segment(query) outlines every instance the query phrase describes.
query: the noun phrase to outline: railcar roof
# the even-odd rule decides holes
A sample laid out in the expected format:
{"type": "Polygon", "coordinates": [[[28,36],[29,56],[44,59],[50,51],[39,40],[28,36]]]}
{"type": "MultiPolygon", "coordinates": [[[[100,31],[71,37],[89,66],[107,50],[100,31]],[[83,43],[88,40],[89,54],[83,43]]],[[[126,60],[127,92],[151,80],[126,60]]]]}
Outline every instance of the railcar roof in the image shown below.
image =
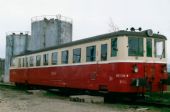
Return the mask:
{"type": "MultiPolygon", "coordinates": [[[[60,48],[67,47],[80,44],[85,43],[91,42],[95,41],[109,38],[119,36],[130,36],[145,37],[149,37],[147,34],[146,32],[147,30],[140,32],[134,32],[130,31],[120,30],[120,31],[109,33],[104,34],[91,37],[90,37],[83,39],[74,41],[60,45],[52,47],[47,48],[34,51],[28,51],[25,53],[18,55],[17,55],[14,57],[21,56],[32,54],[41,52],[55,49],[60,48]]],[[[150,36],[150,38],[156,38],[168,40],[167,39],[164,35],[157,34],[153,34],[153,36],[150,36]]]]}

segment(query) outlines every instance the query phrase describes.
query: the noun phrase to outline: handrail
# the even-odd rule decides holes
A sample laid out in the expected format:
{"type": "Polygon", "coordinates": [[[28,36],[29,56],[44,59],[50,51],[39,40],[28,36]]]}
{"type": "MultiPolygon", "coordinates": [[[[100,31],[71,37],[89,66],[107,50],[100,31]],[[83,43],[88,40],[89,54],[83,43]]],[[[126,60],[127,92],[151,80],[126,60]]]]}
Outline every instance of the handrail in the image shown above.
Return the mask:
{"type": "Polygon", "coordinates": [[[36,16],[31,18],[31,24],[33,22],[45,20],[57,19],[62,21],[66,21],[67,22],[72,23],[72,19],[61,15],[59,14],[57,15],[50,15],[36,16]]]}

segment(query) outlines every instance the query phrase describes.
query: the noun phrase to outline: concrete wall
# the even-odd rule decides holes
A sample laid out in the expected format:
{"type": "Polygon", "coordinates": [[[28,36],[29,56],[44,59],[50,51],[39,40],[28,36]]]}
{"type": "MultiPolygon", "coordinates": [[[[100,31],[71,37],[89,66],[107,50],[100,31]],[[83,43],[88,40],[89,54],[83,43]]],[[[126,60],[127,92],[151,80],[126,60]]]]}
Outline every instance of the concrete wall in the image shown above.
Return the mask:
{"type": "Polygon", "coordinates": [[[12,57],[16,55],[17,55],[27,52],[29,47],[28,47],[29,45],[28,40],[30,39],[30,35],[21,33],[18,34],[12,33],[6,36],[6,52],[5,67],[5,73],[4,82],[8,82],[9,80],[9,71],[10,65],[12,61],[12,57]]]}
{"type": "Polygon", "coordinates": [[[45,19],[37,21],[33,21],[32,24],[32,37],[31,41],[32,45],[32,50],[37,50],[50,47],[57,46],[57,45],[69,42],[73,41],[72,40],[72,24],[71,22],[67,22],[59,19],[50,18],[52,19],[45,19]]]}

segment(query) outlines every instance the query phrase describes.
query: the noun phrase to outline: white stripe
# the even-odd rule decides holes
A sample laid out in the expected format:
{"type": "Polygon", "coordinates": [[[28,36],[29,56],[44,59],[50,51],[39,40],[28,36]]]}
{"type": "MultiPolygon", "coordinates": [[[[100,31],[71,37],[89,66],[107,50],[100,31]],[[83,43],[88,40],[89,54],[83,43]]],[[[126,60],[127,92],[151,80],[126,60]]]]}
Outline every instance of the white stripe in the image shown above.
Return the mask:
{"type": "Polygon", "coordinates": [[[157,63],[166,64],[166,62],[158,61],[153,62],[155,61],[148,61],[148,62],[141,60],[133,60],[135,61],[129,60],[112,60],[110,61],[103,61],[95,62],[97,61],[93,62],[79,63],[67,64],[55,65],[41,66],[27,67],[19,67],[21,68],[15,67],[10,67],[10,69],[17,69],[32,68],[42,68],[55,67],[70,66],[86,65],[98,64],[102,64],[117,63],[157,63]]]}

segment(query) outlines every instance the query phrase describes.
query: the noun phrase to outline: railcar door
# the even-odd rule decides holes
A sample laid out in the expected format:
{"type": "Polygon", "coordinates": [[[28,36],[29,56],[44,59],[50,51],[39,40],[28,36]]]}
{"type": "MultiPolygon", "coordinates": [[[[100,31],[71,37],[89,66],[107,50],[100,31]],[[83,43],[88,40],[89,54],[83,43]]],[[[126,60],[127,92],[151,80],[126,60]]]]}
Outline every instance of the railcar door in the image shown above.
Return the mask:
{"type": "Polygon", "coordinates": [[[152,86],[156,77],[155,76],[155,64],[153,63],[146,63],[148,62],[144,63],[144,74],[147,81],[147,83],[146,87],[147,91],[152,91],[152,86]]]}
{"type": "Polygon", "coordinates": [[[23,70],[24,82],[26,84],[28,84],[28,58],[26,56],[23,61],[24,61],[24,66],[23,70]]]}

